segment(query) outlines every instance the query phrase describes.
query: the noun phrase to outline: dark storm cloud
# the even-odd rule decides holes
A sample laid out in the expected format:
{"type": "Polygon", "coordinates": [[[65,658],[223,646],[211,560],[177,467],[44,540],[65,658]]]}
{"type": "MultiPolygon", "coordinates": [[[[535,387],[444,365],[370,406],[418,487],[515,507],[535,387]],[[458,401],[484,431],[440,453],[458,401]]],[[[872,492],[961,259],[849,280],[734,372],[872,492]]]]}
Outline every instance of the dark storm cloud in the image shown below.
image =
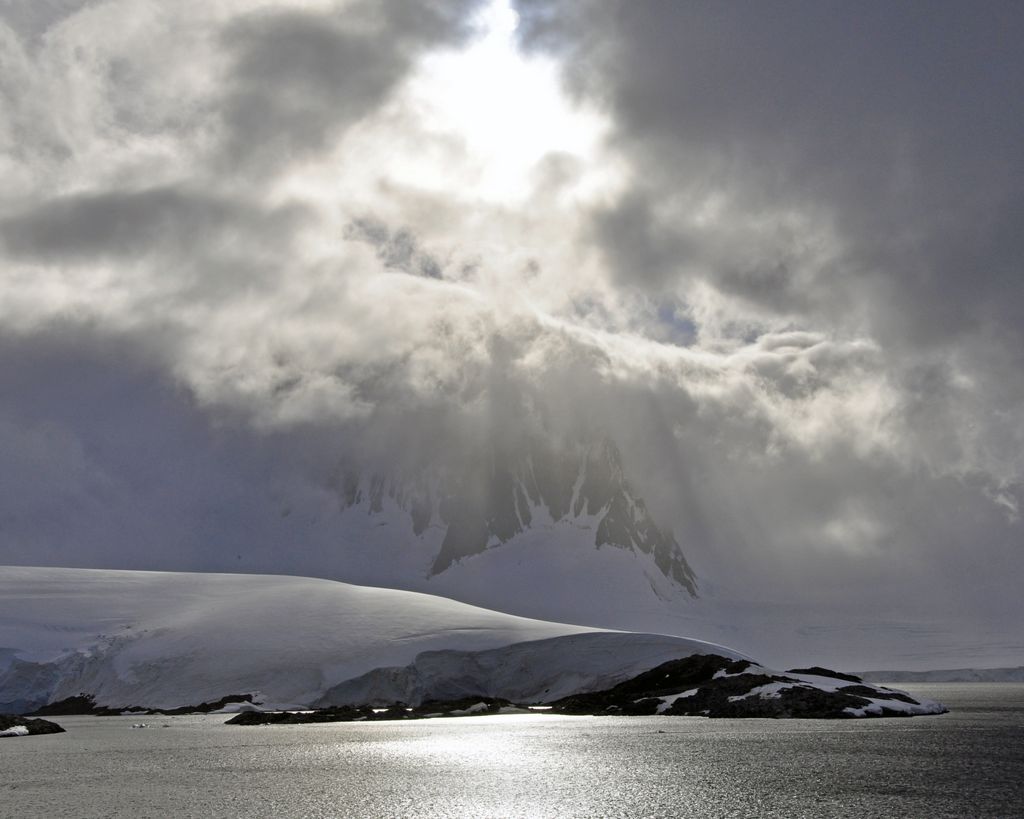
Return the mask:
{"type": "Polygon", "coordinates": [[[621,285],[636,286],[660,294],[669,291],[682,280],[700,279],[712,271],[715,286],[725,293],[780,313],[805,311],[808,306],[808,295],[798,279],[792,275],[792,267],[799,264],[799,250],[785,247],[786,231],[780,230],[766,243],[762,236],[746,237],[739,231],[711,231],[699,226],[681,224],[670,217],[659,216],[656,203],[664,194],[641,183],[613,203],[594,210],[587,238],[601,247],[621,285]]]}
{"type": "Polygon", "coordinates": [[[700,4],[652,1],[568,3],[520,0],[522,38],[527,47],[553,52],[565,61],[564,77],[576,94],[610,112],[613,142],[633,163],[633,181],[616,200],[592,211],[588,236],[602,247],[619,287],[673,295],[694,310],[705,342],[721,334],[747,340],[770,329],[802,328],[873,339],[883,350],[876,371],[896,396],[888,418],[902,418],[902,444],[924,468],[958,476],[987,471],[998,484],[1019,486],[1024,467],[1024,172],[1024,98],[1017,87],[1024,72],[1024,10],[1020,4],[788,2],[765,4],[700,4]]]}
{"type": "Polygon", "coordinates": [[[209,245],[229,245],[233,242],[276,244],[290,237],[301,217],[302,209],[298,207],[265,210],[243,202],[199,191],[173,187],[163,187],[138,191],[114,190],[65,196],[39,203],[26,211],[0,220],[0,239],[7,251],[16,257],[40,261],[75,263],[117,258],[128,259],[149,254],[191,255],[209,245]]]}
{"type": "Polygon", "coordinates": [[[175,570],[280,571],[289,546],[299,538],[307,547],[291,555],[300,573],[332,574],[337,532],[331,528],[338,501],[325,486],[339,454],[328,435],[311,441],[294,432],[286,438],[250,434],[244,428],[215,421],[167,371],[167,341],[153,331],[122,333],[60,320],[29,336],[0,333],[0,373],[4,389],[0,413],[0,563],[175,570]]]}
{"type": "MultiPolygon", "coordinates": [[[[5,252],[10,265],[41,266],[79,298],[96,294],[99,304],[122,304],[115,319],[135,323],[152,321],[160,325],[179,322],[183,311],[205,311],[236,302],[240,294],[277,291],[283,266],[294,255],[298,232],[310,221],[310,212],[298,203],[266,207],[188,187],[168,186],[137,191],[119,190],[83,193],[49,199],[0,220],[0,252],[5,252]]],[[[178,335],[164,339],[171,346],[182,343],[178,335]]]]}
{"type": "MultiPolygon", "coordinates": [[[[700,4],[665,2],[555,3],[521,0],[526,43],[568,55],[568,78],[577,91],[610,106],[619,138],[637,160],[643,184],[674,195],[719,190],[736,199],[738,214],[770,217],[776,209],[803,208],[833,219],[847,248],[840,269],[815,271],[812,281],[794,284],[790,267],[767,260],[760,272],[723,261],[705,274],[716,284],[778,310],[777,295],[804,288],[845,291],[852,276],[860,299],[870,300],[872,329],[917,343],[932,343],[995,321],[1016,333],[1024,306],[1021,225],[1024,170],[1024,101],[1018,87],[1023,68],[1024,13],[1019,4],[789,2],[766,4],[700,4]]],[[[621,259],[623,232],[628,246],[639,194],[630,191],[614,208],[600,215],[600,230],[623,281],[661,285],[669,275],[685,277],[695,238],[643,236],[643,254],[670,255],[676,262],[621,259]]],[[[715,242],[710,228],[697,244],[715,242]]],[[[836,308],[817,293],[829,314],[836,308]]]]}
{"type": "Polygon", "coordinates": [[[595,212],[593,222],[595,238],[601,242],[614,270],[628,272],[628,276],[643,277],[653,283],[665,283],[678,274],[681,260],[693,252],[685,236],[658,223],[648,193],[639,189],[631,191],[612,205],[595,212]]]}
{"type": "Polygon", "coordinates": [[[334,11],[285,11],[257,12],[232,23],[221,37],[231,61],[221,108],[227,131],[222,157],[227,164],[268,170],[323,149],[350,126],[374,110],[405,75],[417,54],[426,48],[456,42],[468,34],[468,14],[479,0],[437,0],[420,4],[389,0],[383,3],[362,2],[334,11]]]}

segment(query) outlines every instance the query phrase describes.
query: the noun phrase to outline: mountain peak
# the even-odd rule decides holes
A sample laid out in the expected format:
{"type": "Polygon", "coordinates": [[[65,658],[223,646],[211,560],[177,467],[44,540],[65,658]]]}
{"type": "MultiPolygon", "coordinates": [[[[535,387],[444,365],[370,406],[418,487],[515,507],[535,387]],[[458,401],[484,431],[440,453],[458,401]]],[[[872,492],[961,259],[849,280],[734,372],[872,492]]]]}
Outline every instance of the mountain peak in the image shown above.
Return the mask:
{"type": "Polygon", "coordinates": [[[618,447],[607,437],[594,443],[554,445],[538,438],[517,449],[491,447],[469,466],[455,474],[425,473],[401,479],[376,474],[367,479],[349,473],[337,485],[344,507],[363,510],[371,516],[385,516],[385,497],[391,500],[405,518],[404,525],[420,540],[428,528],[444,532],[429,569],[429,576],[440,575],[458,563],[504,545],[538,526],[552,527],[552,541],[557,540],[559,527],[572,526],[593,531],[594,548],[611,547],[650,556],[663,576],[692,596],[696,596],[696,579],[672,533],[656,525],[641,498],[636,495],[624,473],[618,447]]]}

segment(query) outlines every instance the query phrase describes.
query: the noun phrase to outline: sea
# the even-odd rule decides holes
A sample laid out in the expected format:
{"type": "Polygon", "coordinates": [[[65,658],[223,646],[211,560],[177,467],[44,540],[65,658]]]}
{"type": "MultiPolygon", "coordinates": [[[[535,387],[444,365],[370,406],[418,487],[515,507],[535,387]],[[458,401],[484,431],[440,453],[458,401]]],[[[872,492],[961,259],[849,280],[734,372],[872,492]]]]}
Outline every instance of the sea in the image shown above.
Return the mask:
{"type": "Polygon", "coordinates": [[[857,818],[1024,817],[1024,684],[931,684],[894,686],[944,702],[952,711],[942,716],[835,721],[805,720],[715,720],[680,717],[572,717],[543,714],[454,718],[406,722],[244,727],[223,725],[227,716],[53,718],[67,729],[66,734],[0,740],[0,816],[21,819],[65,817],[451,817],[702,817],[857,818]]]}

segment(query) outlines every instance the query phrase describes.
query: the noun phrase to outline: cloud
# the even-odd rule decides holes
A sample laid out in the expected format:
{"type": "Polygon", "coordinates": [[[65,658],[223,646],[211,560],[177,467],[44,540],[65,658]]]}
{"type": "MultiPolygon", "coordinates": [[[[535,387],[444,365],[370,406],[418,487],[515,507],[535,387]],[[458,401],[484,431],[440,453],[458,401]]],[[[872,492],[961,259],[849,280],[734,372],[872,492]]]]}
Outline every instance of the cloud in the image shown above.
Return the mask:
{"type": "MultiPolygon", "coordinates": [[[[562,4],[522,0],[524,43],[564,57],[566,80],[576,93],[606,107],[615,126],[614,140],[634,164],[634,182],[613,202],[594,209],[589,234],[602,248],[620,285],[672,293],[697,313],[707,334],[735,330],[705,311],[747,316],[738,329],[745,333],[796,326],[871,338],[885,346],[888,376],[903,383],[910,403],[960,403],[968,378],[1006,421],[1024,395],[981,381],[1018,382],[1024,287],[1020,233],[1009,226],[1019,221],[1024,150],[1016,137],[1024,112],[1009,80],[1022,66],[1016,42],[1024,28],[1024,16],[1005,4],[974,14],[954,4],[929,4],[927,8],[791,3],[770,10],[641,2],[562,4]],[[962,388],[920,374],[945,369],[962,388]]],[[[1019,440],[1020,427],[987,432],[1019,440]]]]}
{"type": "Polygon", "coordinates": [[[282,552],[298,536],[310,544],[309,553],[293,555],[297,565],[314,574],[338,571],[331,561],[336,534],[327,526],[338,503],[326,488],[326,478],[339,455],[325,438],[312,447],[294,433],[285,442],[215,421],[167,371],[165,342],[148,332],[121,333],[65,322],[26,336],[0,334],[0,371],[4,374],[5,398],[0,416],[0,449],[4,454],[0,508],[0,563],[186,570],[280,571],[282,552]]]}
{"type": "MultiPolygon", "coordinates": [[[[814,272],[804,289],[832,288],[840,278],[855,278],[858,298],[872,300],[871,330],[929,344],[993,319],[1009,322],[1019,310],[1022,292],[1006,275],[1020,257],[1019,232],[1010,230],[1022,205],[1018,179],[1024,160],[1016,133],[1022,113],[1010,80],[1021,68],[1016,42],[1024,24],[1018,11],[1004,4],[971,14],[954,4],[864,8],[833,4],[788,3],[777,9],[703,8],[652,2],[559,4],[525,0],[520,5],[527,42],[568,55],[567,75],[578,93],[593,96],[611,109],[619,140],[637,163],[639,184],[625,193],[607,220],[609,252],[616,253],[617,228],[647,195],[683,218],[684,236],[699,210],[723,209],[726,219],[704,218],[700,237],[706,246],[741,219],[761,251],[773,236],[757,237],[756,228],[777,223],[790,211],[806,215],[800,234],[778,237],[791,249],[814,235],[817,219],[838,233],[842,265],[814,272]]],[[[686,279],[693,240],[680,247],[676,231],[666,230],[663,242],[680,260],[674,275],[686,279]]],[[[769,265],[769,284],[759,298],[767,308],[795,274],[769,265]]],[[[642,280],[650,266],[615,263],[616,270],[642,280]]],[[[734,272],[717,264],[704,272],[716,284],[734,272]]]]}
{"type": "Polygon", "coordinates": [[[248,173],[267,171],[323,149],[336,140],[342,131],[375,110],[406,74],[418,52],[428,47],[457,42],[469,32],[466,22],[473,0],[453,0],[412,5],[392,0],[382,3],[356,2],[331,10],[261,10],[235,20],[221,33],[221,41],[231,57],[221,104],[226,133],[222,149],[223,162],[244,167],[248,173]]]}
{"type": "MultiPolygon", "coordinates": [[[[427,103],[447,91],[424,86],[458,67],[460,49],[480,36],[475,2],[224,3],[198,7],[109,2],[4,6],[0,167],[10,182],[0,194],[0,387],[0,484],[0,561],[341,573],[333,476],[343,462],[399,470],[442,461],[455,467],[491,442],[513,445],[527,435],[614,437],[631,480],[719,594],[736,599],[792,599],[833,612],[868,603],[886,612],[908,604],[976,611],[1014,606],[1024,466],[1020,251],[1020,103],[1011,92],[1018,14],[1005,6],[984,14],[941,3],[922,16],[900,8],[787,3],[768,11],[662,3],[521,3],[523,43],[556,58],[577,106],[557,122],[600,123],[577,154],[559,138],[545,154],[540,121],[526,153],[493,127],[462,140],[427,103]],[[487,185],[488,168],[509,155],[516,185],[487,185]]],[[[516,54],[484,55],[472,63],[516,71],[516,54]]],[[[571,104],[552,91],[543,109],[571,104]]]]}
{"type": "Polygon", "coordinates": [[[387,268],[432,278],[440,278],[442,274],[442,266],[432,255],[420,250],[415,236],[405,227],[393,232],[382,222],[372,217],[363,216],[354,220],[346,227],[345,238],[360,241],[364,241],[375,247],[378,258],[387,268]]]}
{"type": "Polygon", "coordinates": [[[79,264],[104,259],[130,259],[149,254],[186,256],[213,245],[273,243],[292,235],[301,210],[284,208],[268,212],[239,201],[169,186],[137,191],[117,190],[78,194],[51,199],[0,221],[0,235],[6,248],[14,257],[49,262],[79,264]]]}

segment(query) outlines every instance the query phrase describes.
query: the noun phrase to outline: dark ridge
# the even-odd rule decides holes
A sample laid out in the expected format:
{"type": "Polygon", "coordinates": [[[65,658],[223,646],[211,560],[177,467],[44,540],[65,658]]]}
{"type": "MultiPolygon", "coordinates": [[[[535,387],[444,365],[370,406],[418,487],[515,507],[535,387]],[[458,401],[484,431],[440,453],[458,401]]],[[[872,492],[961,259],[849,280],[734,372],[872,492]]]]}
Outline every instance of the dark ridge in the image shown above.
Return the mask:
{"type": "Polygon", "coordinates": [[[183,706],[171,709],[148,709],[146,713],[157,715],[178,715],[194,713],[207,713],[219,710],[233,703],[248,703],[253,704],[252,694],[242,694],[240,695],[228,695],[218,700],[210,702],[204,702],[194,706],[183,706]]]}
{"type": "Polygon", "coordinates": [[[380,474],[373,474],[363,490],[357,475],[339,471],[330,481],[344,508],[367,502],[370,515],[382,512],[384,496],[389,497],[410,516],[413,534],[422,535],[433,518],[434,506],[445,533],[430,570],[431,576],[444,572],[454,564],[505,543],[532,526],[531,505],[545,507],[555,522],[585,514],[599,516],[593,543],[598,549],[606,545],[651,556],[659,570],[691,595],[697,597],[696,578],[671,530],[659,528],[625,476],[618,448],[608,438],[586,448],[562,445],[537,437],[518,447],[496,446],[487,451],[458,478],[446,480],[437,491],[420,485],[397,483],[380,474]]]}
{"type": "Polygon", "coordinates": [[[93,696],[85,693],[81,694],[50,703],[38,708],[28,716],[54,716],[77,715],[92,715],[98,713],[93,696]]]}
{"type": "MultiPolygon", "coordinates": [[[[877,700],[891,699],[913,704],[918,702],[904,693],[857,684],[830,691],[800,685],[797,680],[780,674],[746,673],[752,664],[743,660],[732,660],[716,655],[697,655],[666,663],[606,690],[573,695],[551,703],[555,713],[607,715],[645,715],[659,713],[675,716],[704,716],[716,718],[803,718],[842,719],[855,718],[845,709],[861,709],[877,700]],[[775,692],[770,696],[747,696],[757,688],[775,683],[795,684],[775,692]],[[690,691],[694,692],[666,702],[665,698],[690,691]]],[[[906,712],[887,708],[882,703],[880,713],[867,716],[909,716],[906,712]]],[[[815,668],[801,672],[842,679],[849,677],[815,668]]]]}
{"type": "MultiPolygon", "coordinates": [[[[733,660],[719,655],[709,654],[692,656],[667,662],[607,690],[572,695],[552,703],[552,709],[562,713],[585,714],[611,712],[635,715],[655,713],[659,701],[655,698],[666,696],[713,682],[715,674],[722,670],[727,674],[739,674],[751,665],[745,660],[733,660]]],[[[755,686],[751,683],[743,692],[755,686]]],[[[742,675],[752,679],[754,675],[742,675]]],[[[718,678],[724,680],[739,678],[718,678]]]]}
{"type": "Polygon", "coordinates": [[[409,720],[446,716],[458,716],[457,712],[464,712],[482,703],[487,707],[473,713],[494,714],[507,707],[516,707],[509,701],[501,698],[469,697],[452,700],[428,700],[416,707],[408,707],[401,703],[396,703],[382,709],[365,706],[342,706],[299,712],[266,712],[248,711],[237,714],[224,723],[230,725],[244,725],[306,724],[336,722],[409,720]]]}
{"type": "Polygon", "coordinates": [[[747,660],[733,660],[719,655],[709,654],[699,654],[665,663],[613,687],[610,691],[619,694],[643,693],[652,696],[658,696],[664,693],[672,693],[692,687],[698,683],[711,680],[717,672],[723,671],[727,674],[740,674],[751,666],[747,660]]]}
{"type": "Polygon", "coordinates": [[[788,670],[786,673],[795,674],[804,674],[838,679],[854,683],[862,683],[863,679],[857,676],[851,674],[833,671],[822,667],[813,666],[808,668],[788,670]]]}
{"type": "Polygon", "coordinates": [[[861,696],[877,698],[880,692],[884,694],[886,698],[897,700],[911,704],[916,704],[916,700],[907,694],[887,688],[872,688],[866,685],[852,685],[839,688],[838,690],[845,693],[861,696]]]}
{"type": "Polygon", "coordinates": [[[32,712],[31,716],[91,715],[96,716],[119,716],[125,714],[154,715],[179,715],[195,713],[207,713],[221,709],[230,703],[253,702],[251,694],[229,695],[215,701],[177,707],[169,709],[152,708],[134,705],[121,707],[97,706],[93,695],[82,692],[78,695],[66,698],[43,706],[32,712]]]}
{"type": "Polygon", "coordinates": [[[268,712],[248,711],[242,712],[227,720],[224,724],[248,726],[255,725],[300,724],[361,721],[389,719],[391,720],[412,718],[405,709],[393,706],[386,711],[378,713],[367,707],[340,706],[336,708],[324,709],[306,712],[268,712]]]}

